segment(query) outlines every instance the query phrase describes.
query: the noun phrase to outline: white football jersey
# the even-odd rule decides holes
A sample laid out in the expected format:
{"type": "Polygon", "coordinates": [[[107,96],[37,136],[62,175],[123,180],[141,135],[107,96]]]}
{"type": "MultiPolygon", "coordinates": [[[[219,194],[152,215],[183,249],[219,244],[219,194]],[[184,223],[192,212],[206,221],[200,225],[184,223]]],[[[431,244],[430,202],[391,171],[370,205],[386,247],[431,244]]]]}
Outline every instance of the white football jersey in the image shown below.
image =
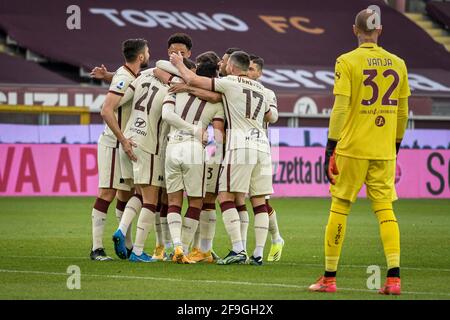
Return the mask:
{"type": "Polygon", "coordinates": [[[270,110],[264,87],[261,83],[257,82],[245,77],[235,76],[228,76],[220,79],[216,78],[212,79],[212,90],[223,94],[224,108],[228,126],[227,129],[226,146],[226,150],[245,148],[255,149],[266,153],[270,153],[270,146],[264,128],[264,114],[270,110]]]}
{"type": "MultiPolygon", "coordinates": [[[[118,69],[114,75],[111,83],[108,92],[122,97],[119,103],[119,106],[115,113],[119,126],[123,132],[128,121],[131,113],[131,107],[132,101],[124,96],[130,84],[136,79],[137,75],[133,73],[131,69],[130,69],[125,65],[118,69]]],[[[110,147],[118,147],[119,143],[117,139],[111,129],[105,124],[105,128],[99,138],[98,143],[110,147]]]]}

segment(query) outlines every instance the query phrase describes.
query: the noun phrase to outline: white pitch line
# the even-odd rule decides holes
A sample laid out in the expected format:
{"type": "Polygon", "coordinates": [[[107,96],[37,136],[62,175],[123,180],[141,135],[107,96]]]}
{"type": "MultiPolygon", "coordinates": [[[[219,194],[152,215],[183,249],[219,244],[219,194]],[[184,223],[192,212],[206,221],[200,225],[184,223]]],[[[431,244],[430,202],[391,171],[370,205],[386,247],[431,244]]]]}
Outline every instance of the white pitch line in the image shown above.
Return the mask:
{"type": "MultiPolygon", "coordinates": [[[[214,280],[190,279],[165,278],[159,277],[136,276],[116,275],[109,275],[87,274],[82,273],[82,277],[94,277],[118,279],[146,280],[175,282],[204,283],[226,285],[243,285],[252,286],[275,287],[299,289],[307,289],[309,286],[305,286],[277,283],[259,283],[236,281],[214,280]]],[[[32,274],[47,275],[68,276],[71,274],[59,272],[32,271],[26,270],[18,270],[0,269],[0,273],[13,273],[32,274]]],[[[421,292],[402,291],[403,294],[420,295],[429,295],[446,296],[450,297],[450,293],[421,292]]],[[[348,288],[338,288],[338,291],[362,292],[375,293],[375,290],[348,288]]]]}
{"type": "MultiPolygon", "coordinates": [[[[79,257],[49,256],[0,256],[2,258],[12,258],[35,259],[57,259],[80,260],[89,260],[89,257],[83,257],[77,256],[79,257]]],[[[402,266],[401,270],[427,271],[446,272],[450,272],[450,269],[438,268],[428,268],[408,267],[402,266]]],[[[322,267],[325,265],[321,264],[295,263],[294,262],[274,262],[269,265],[282,265],[301,266],[322,267]]],[[[361,265],[347,265],[343,264],[338,267],[357,268],[363,268],[365,269],[369,266],[361,265]]],[[[118,261],[120,259],[115,259],[118,261]]]]}

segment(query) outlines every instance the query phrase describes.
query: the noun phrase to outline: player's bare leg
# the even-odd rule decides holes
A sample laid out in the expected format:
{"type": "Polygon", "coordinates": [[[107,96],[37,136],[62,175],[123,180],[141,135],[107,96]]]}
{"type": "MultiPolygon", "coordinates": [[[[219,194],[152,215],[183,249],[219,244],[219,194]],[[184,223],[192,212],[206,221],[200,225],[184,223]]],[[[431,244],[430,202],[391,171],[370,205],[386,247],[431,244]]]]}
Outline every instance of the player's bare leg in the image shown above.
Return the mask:
{"type": "Polygon", "coordinates": [[[182,238],[182,228],[183,224],[181,214],[181,210],[183,202],[183,190],[181,190],[172,193],[168,193],[168,198],[169,206],[168,210],[167,219],[168,225],[173,243],[174,248],[174,252],[173,261],[179,263],[192,263],[186,256],[183,247],[182,238]]]}
{"type": "Polygon", "coordinates": [[[143,199],[143,203],[142,207],[137,224],[137,228],[135,241],[132,253],[129,260],[133,262],[155,262],[156,260],[152,259],[152,257],[147,255],[144,251],[144,246],[150,230],[154,228],[156,207],[157,206],[158,198],[159,187],[148,185],[140,185],[142,193],[143,199]]]}
{"type": "Polygon", "coordinates": [[[255,248],[252,255],[249,260],[249,263],[253,265],[262,265],[263,261],[263,256],[264,248],[267,237],[269,225],[269,219],[268,212],[264,196],[255,196],[250,198],[253,208],[254,216],[255,244],[255,248]]]}
{"type": "Polygon", "coordinates": [[[277,214],[274,208],[270,204],[270,198],[266,196],[266,204],[269,216],[269,232],[271,235],[271,246],[267,261],[271,262],[275,261],[279,261],[281,258],[282,250],[284,245],[284,241],[282,238],[278,227],[277,214]]]}
{"type": "Polygon", "coordinates": [[[242,241],[240,221],[239,214],[236,208],[235,202],[236,198],[235,193],[227,192],[219,192],[218,198],[220,203],[224,225],[232,244],[232,249],[226,257],[218,261],[217,264],[222,265],[232,264],[237,263],[245,263],[247,259],[247,255],[243,247],[242,241]]]}
{"type": "Polygon", "coordinates": [[[107,212],[110,204],[113,200],[116,195],[116,189],[104,188],[99,188],[97,197],[92,210],[92,237],[93,241],[92,250],[90,256],[92,260],[101,261],[106,261],[113,259],[105,254],[103,243],[103,236],[106,219],[107,212]]]}

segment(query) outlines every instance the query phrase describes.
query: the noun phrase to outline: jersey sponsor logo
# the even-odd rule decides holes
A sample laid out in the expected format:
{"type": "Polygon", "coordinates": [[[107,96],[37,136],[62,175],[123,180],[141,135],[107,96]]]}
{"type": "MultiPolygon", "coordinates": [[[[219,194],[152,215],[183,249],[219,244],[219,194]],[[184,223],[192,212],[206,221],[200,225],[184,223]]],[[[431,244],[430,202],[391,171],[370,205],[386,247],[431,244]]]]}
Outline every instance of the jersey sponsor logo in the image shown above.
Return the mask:
{"type": "Polygon", "coordinates": [[[134,125],[137,128],[145,128],[146,126],[146,121],[143,119],[139,117],[137,118],[136,119],[134,125]]]}
{"type": "Polygon", "coordinates": [[[147,132],[141,130],[137,128],[132,127],[131,129],[130,127],[130,131],[134,132],[145,137],[146,135],[147,137],[147,132]]]}
{"type": "Polygon", "coordinates": [[[378,116],[375,121],[376,126],[381,127],[385,125],[385,118],[382,116],[378,116]]]}
{"type": "Polygon", "coordinates": [[[247,137],[247,140],[251,138],[258,138],[256,139],[260,138],[261,134],[261,133],[257,128],[253,128],[249,130],[246,139],[247,137]]]}

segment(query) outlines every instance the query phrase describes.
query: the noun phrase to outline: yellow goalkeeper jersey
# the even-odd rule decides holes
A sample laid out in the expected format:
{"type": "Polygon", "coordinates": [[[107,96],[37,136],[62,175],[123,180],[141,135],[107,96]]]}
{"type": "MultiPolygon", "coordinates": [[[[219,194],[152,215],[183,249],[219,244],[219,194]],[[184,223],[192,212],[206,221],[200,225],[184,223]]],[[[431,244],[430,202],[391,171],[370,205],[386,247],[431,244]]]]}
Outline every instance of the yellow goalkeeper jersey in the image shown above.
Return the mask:
{"type": "Polygon", "coordinates": [[[396,158],[396,139],[398,107],[400,98],[407,98],[410,94],[406,66],[403,60],[373,43],[364,43],[354,50],[342,55],[336,60],[335,73],[334,95],[342,95],[350,97],[350,107],[336,150],[337,154],[360,159],[389,160],[396,158]]]}

